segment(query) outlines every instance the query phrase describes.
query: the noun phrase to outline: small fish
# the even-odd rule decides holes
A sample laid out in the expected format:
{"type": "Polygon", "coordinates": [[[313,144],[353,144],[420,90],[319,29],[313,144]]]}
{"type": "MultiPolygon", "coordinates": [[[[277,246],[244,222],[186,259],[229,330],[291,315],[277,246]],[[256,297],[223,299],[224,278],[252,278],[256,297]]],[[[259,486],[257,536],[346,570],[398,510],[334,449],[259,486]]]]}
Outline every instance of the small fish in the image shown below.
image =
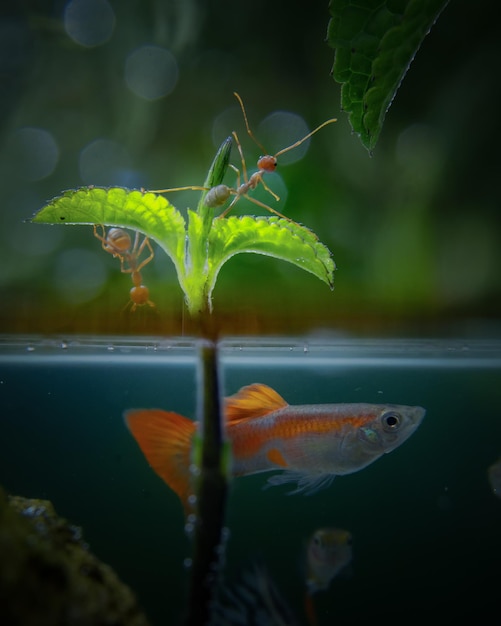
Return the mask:
{"type": "Polygon", "coordinates": [[[304,601],[304,607],[309,626],[317,626],[317,615],[312,595],[320,591],[326,590],[334,578],[352,562],[352,536],[349,531],[332,527],[318,528],[309,538],[306,546],[305,569],[305,581],[306,589],[304,601]]]}
{"type": "Polygon", "coordinates": [[[306,585],[309,595],[328,588],[333,578],[351,563],[352,557],[352,536],[349,531],[337,528],[320,528],[315,531],[308,540],[306,552],[306,585]]]}
{"type": "Polygon", "coordinates": [[[497,461],[490,465],[487,471],[489,483],[493,492],[497,497],[501,498],[501,456],[497,461]]]}
{"type": "MultiPolygon", "coordinates": [[[[275,470],[284,470],[281,475],[275,475],[268,479],[268,486],[296,483],[296,488],[290,493],[311,493],[328,486],[336,475],[349,474],[360,470],[399,446],[415,432],[425,415],[425,409],[417,406],[367,404],[363,403],[345,404],[289,405],[273,388],[257,383],[244,387],[225,400],[226,434],[232,446],[232,476],[244,476],[275,470]]],[[[197,426],[195,422],[176,413],[155,409],[133,409],[125,412],[124,418],[128,427],[152,468],[180,498],[185,508],[189,510],[188,499],[192,491],[190,466],[193,439],[197,426]]]]}

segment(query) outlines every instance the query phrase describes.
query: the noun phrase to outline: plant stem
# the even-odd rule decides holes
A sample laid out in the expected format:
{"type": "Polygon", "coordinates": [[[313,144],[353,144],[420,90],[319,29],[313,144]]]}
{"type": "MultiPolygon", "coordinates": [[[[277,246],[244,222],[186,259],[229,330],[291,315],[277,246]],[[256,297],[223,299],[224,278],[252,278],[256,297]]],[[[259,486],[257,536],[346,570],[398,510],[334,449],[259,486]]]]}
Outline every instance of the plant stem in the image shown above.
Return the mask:
{"type": "MultiPolygon", "coordinates": [[[[201,223],[201,228],[195,228],[195,214],[190,218],[188,228],[190,279],[195,279],[197,288],[186,293],[196,293],[196,298],[190,300],[190,313],[196,320],[201,334],[199,373],[197,391],[199,428],[195,438],[195,463],[198,469],[196,515],[193,534],[193,551],[187,613],[184,626],[204,626],[209,623],[218,580],[218,573],[224,549],[223,540],[224,517],[227,493],[229,446],[224,440],[224,425],[222,417],[218,355],[217,332],[210,311],[210,303],[205,283],[207,276],[208,235],[212,225],[214,209],[205,205],[205,191],[198,205],[196,217],[201,223]]],[[[231,135],[221,145],[209,170],[204,186],[208,189],[221,183],[228,166],[232,143],[231,135]]]]}
{"type": "Polygon", "coordinates": [[[211,604],[214,599],[223,549],[223,534],[225,507],[227,492],[227,474],[225,462],[223,425],[221,417],[221,400],[217,341],[213,339],[206,339],[201,342],[200,355],[200,377],[198,386],[199,400],[199,424],[198,443],[201,447],[200,475],[197,486],[197,512],[193,536],[193,554],[188,602],[188,613],[184,622],[185,626],[203,626],[209,623],[211,604]]]}

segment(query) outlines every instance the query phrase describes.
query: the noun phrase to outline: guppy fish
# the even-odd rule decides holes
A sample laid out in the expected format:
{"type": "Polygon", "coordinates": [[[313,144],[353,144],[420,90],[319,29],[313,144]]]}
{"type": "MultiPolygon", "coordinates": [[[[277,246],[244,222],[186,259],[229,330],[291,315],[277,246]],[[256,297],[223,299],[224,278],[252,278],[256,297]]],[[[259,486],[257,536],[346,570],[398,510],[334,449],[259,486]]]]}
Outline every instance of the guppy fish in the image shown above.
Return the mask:
{"type": "Polygon", "coordinates": [[[315,593],[328,589],[332,580],[352,562],[352,536],[349,531],[334,527],[324,527],[316,530],[309,538],[306,546],[305,571],[305,579],[306,591],[304,607],[310,626],[316,626],[317,622],[316,612],[312,597],[315,593]]]}
{"type": "MultiPolygon", "coordinates": [[[[335,476],[359,471],[383,455],[397,448],[415,432],[425,415],[425,409],[418,406],[365,404],[367,403],[290,405],[273,389],[263,384],[256,383],[242,388],[235,394],[225,399],[224,409],[227,437],[232,445],[232,476],[243,476],[275,470],[284,470],[281,475],[275,475],[268,479],[269,486],[296,482],[296,487],[291,493],[312,493],[329,485],[335,476]]],[[[189,496],[192,492],[190,467],[193,438],[197,428],[197,423],[178,414],[157,409],[134,409],[125,412],[124,418],[128,427],[152,468],[180,498],[186,510],[189,496]]]]}
{"type": "Polygon", "coordinates": [[[305,581],[309,595],[328,588],[332,580],[336,576],[352,562],[352,537],[350,532],[340,528],[320,528],[315,531],[308,540],[306,552],[306,576],[305,581]]]}

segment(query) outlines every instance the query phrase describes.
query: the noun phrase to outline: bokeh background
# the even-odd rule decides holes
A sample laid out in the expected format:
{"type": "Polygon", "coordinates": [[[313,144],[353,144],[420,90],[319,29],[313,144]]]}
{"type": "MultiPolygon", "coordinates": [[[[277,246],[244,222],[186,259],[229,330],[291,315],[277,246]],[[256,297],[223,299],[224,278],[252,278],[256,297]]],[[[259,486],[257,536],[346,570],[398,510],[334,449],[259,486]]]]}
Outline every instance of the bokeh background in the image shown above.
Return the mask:
{"type": "MultiPolygon", "coordinates": [[[[315,277],[285,263],[257,255],[238,255],[222,268],[214,294],[214,311],[225,334],[348,332],[358,334],[499,334],[501,266],[499,180],[500,93],[501,41],[492,3],[482,0],[474,4],[451,1],[425,40],[394,100],[372,158],[351,131],[346,115],[340,109],[340,87],[330,76],[334,53],[325,41],[329,16],[327,1],[311,3],[202,1],[29,0],[3,8],[0,20],[0,73],[2,80],[0,143],[0,294],[0,332],[101,333],[129,332],[178,335],[191,332],[173,266],[160,249],[142,274],[157,307],[126,312],[131,277],[120,273],[118,260],[103,252],[90,227],[33,225],[25,220],[63,190],[89,184],[157,188],[202,184],[217,147],[234,129],[239,133],[249,168],[253,167],[261,151],[247,136],[234,91],[242,94],[253,131],[269,152],[276,152],[329,117],[338,117],[338,122],[323,129],[304,146],[281,158],[278,173],[267,180],[282,199],[275,207],[314,230],[332,252],[337,268],[333,293],[315,277]]],[[[181,192],[168,197],[181,210],[197,205],[197,192],[181,192]]],[[[257,207],[240,199],[234,214],[255,213],[257,207]]],[[[268,195],[255,195],[265,202],[274,202],[268,195]]],[[[236,149],[232,161],[240,166],[236,149]]],[[[226,182],[236,184],[230,172],[226,182]]]]}

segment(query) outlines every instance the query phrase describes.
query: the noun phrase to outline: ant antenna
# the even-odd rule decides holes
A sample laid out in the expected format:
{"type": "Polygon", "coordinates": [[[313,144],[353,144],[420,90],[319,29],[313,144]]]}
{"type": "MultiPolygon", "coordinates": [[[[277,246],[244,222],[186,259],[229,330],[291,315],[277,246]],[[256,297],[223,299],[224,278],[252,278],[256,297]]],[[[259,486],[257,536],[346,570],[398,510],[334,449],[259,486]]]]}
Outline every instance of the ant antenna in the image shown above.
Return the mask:
{"type": "MultiPolygon", "coordinates": [[[[332,118],[325,121],[301,139],[277,152],[273,157],[275,159],[286,152],[297,147],[321,129],[327,125],[337,121],[337,118],[332,118]]],[[[240,105],[243,115],[246,128],[248,134],[263,152],[266,156],[267,153],[263,145],[255,137],[250,128],[245,108],[242,99],[238,93],[234,91],[234,94],[240,105]]]]}
{"type": "Polygon", "coordinates": [[[242,99],[238,93],[234,91],[234,95],[237,99],[240,105],[242,111],[247,132],[250,137],[258,146],[262,151],[264,155],[267,152],[263,145],[259,142],[253,134],[250,128],[245,108],[242,99]]]}

